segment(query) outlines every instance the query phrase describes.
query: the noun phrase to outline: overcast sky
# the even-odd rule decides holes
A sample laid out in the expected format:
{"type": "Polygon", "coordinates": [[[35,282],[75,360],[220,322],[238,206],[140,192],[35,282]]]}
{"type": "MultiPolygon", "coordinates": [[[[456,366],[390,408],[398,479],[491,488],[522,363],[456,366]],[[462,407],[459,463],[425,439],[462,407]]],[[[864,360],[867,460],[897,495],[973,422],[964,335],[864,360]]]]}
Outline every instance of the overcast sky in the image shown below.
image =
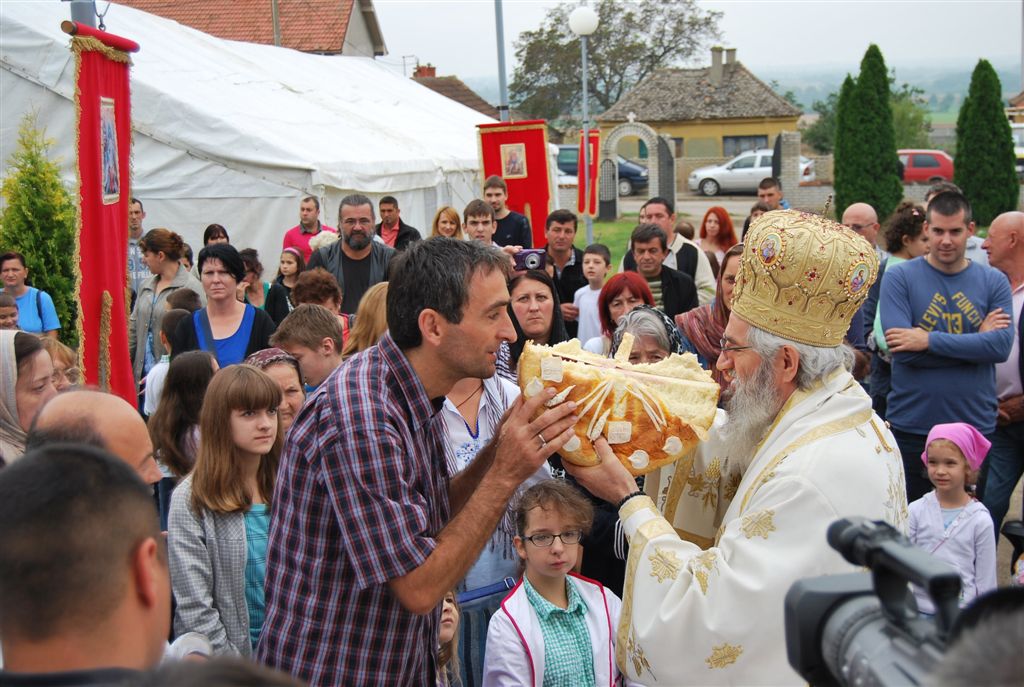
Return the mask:
{"type": "MultiPolygon", "coordinates": [[[[766,68],[837,66],[854,71],[870,42],[879,44],[889,66],[919,65],[933,59],[938,64],[971,68],[980,56],[998,63],[1016,65],[1020,62],[1022,0],[817,0],[811,1],[723,0],[698,2],[701,7],[724,12],[721,22],[724,46],[737,48],[738,58],[755,71],[766,68]]],[[[497,65],[494,0],[375,0],[375,6],[389,52],[383,61],[400,72],[404,55],[409,73],[416,60],[436,65],[439,76],[496,77],[497,65]]],[[[547,10],[560,3],[556,0],[503,0],[507,68],[510,76],[515,64],[512,45],[520,32],[540,26],[547,10]]]]}

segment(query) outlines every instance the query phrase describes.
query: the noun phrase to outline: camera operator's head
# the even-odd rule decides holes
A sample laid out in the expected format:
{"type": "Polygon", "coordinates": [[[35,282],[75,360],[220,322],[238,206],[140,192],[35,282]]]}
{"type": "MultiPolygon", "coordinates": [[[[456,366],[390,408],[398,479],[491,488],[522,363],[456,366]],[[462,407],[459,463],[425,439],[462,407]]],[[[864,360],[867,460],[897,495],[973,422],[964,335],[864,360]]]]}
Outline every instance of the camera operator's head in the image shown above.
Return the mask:
{"type": "Polygon", "coordinates": [[[878,270],[877,258],[865,240],[835,222],[809,214],[783,210],[766,213],[751,225],[737,276],[731,315],[723,335],[717,367],[733,380],[726,401],[730,419],[725,431],[731,455],[754,456],[754,448],[788,399],[798,391],[807,391],[831,378],[836,372],[853,367],[852,349],[843,342],[851,320],[865,298],[878,270]],[[800,280],[800,289],[793,287],[794,280],[800,280]]]}
{"type": "Polygon", "coordinates": [[[959,615],[948,650],[938,668],[926,683],[938,687],[974,687],[978,685],[1019,685],[1024,674],[1024,654],[1021,650],[1021,643],[1024,638],[1024,588],[1010,587],[996,590],[979,598],[959,615]]]}

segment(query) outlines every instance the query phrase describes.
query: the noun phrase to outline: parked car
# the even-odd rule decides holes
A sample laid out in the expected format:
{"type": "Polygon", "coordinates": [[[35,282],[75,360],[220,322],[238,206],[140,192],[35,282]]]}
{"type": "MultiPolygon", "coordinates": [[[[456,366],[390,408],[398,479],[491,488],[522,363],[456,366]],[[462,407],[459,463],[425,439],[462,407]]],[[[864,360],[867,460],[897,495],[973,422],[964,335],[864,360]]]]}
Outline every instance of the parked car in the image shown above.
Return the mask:
{"type": "MultiPolygon", "coordinates": [[[[698,168],[691,173],[688,179],[688,187],[691,192],[699,192],[706,196],[713,196],[723,191],[750,193],[756,193],[759,182],[772,174],[773,150],[768,148],[746,151],[722,164],[698,168]]],[[[800,162],[801,182],[811,182],[817,180],[813,161],[801,155],[800,162]]]]}
{"type": "MultiPolygon", "coordinates": [[[[646,191],[648,184],[648,169],[632,162],[621,156],[617,156],[618,168],[618,192],[620,196],[627,196],[646,191]]],[[[564,174],[573,175],[579,177],[578,170],[579,147],[574,145],[560,145],[557,160],[558,167],[564,174]]]]}
{"type": "Polygon", "coordinates": [[[953,159],[945,152],[941,150],[902,149],[897,151],[902,171],[902,178],[905,183],[934,183],[940,181],[953,181],[954,169],[953,159]]]}

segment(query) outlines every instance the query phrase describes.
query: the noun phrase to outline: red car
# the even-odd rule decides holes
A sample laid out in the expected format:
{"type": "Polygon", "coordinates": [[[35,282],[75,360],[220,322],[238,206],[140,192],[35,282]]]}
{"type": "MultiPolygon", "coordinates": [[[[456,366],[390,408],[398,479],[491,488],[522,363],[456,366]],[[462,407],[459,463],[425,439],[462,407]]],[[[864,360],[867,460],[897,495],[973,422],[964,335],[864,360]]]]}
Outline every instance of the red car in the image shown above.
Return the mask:
{"type": "Polygon", "coordinates": [[[934,183],[940,181],[953,181],[954,167],[953,159],[945,152],[941,150],[900,149],[897,154],[903,171],[902,178],[905,183],[934,183]]]}

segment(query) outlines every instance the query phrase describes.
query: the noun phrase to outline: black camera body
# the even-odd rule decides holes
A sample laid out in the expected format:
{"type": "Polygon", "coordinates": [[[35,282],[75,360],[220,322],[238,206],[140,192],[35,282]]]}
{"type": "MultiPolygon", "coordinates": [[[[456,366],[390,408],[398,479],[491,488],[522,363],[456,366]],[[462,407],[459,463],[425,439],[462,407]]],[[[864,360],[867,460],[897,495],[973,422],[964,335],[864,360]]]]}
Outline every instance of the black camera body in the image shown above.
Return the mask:
{"type": "Polygon", "coordinates": [[[959,611],[960,576],[953,568],[915,547],[905,536],[885,522],[854,518],[836,520],[828,529],[828,543],[853,564],[869,567],[870,572],[802,579],[791,587],[785,598],[785,630],[789,663],[812,685],[891,685],[920,684],[935,669],[944,652],[959,611]],[[920,586],[931,596],[937,610],[934,620],[920,617],[908,583],[920,586]]]}
{"type": "Polygon", "coordinates": [[[524,249],[514,255],[514,268],[516,271],[537,270],[543,270],[546,265],[546,249],[524,249]]]}

